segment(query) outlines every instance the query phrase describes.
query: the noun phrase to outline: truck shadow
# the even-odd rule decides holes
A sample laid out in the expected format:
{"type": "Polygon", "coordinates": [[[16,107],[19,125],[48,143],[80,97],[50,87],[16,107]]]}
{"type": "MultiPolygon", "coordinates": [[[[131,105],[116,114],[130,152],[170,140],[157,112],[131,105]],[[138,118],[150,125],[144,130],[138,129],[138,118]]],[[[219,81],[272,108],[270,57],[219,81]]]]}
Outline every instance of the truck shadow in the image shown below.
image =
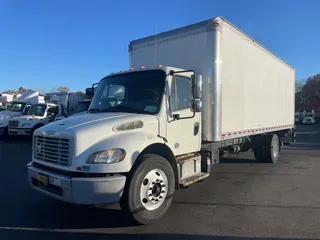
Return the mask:
{"type": "MultiPolygon", "coordinates": [[[[82,233],[69,231],[67,232],[60,232],[57,230],[50,230],[44,229],[40,230],[24,229],[8,229],[0,228],[0,239],[33,239],[35,240],[40,239],[44,239],[48,240],[53,239],[66,239],[70,240],[77,239],[75,240],[87,239],[98,240],[102,239],[123,240],[121,239],[144,240],[149,239],[158,240],[162,239],[169,240],[272,240],[276,239],[283,240],[289,240],[289,238],[271,238],[249,237],[220,236],[193,235],[183,234],[118,234],[102,233],[88,232],[82,233]]],[[[297,240],[299,239],[295,238],[297,240]]]]}
{"type": "Polygon", "coordinates": [[[33,228],[56,229],[77,229],[100,228],[111,228],[128,227],[137,226],[137,223],[134,222],[125,211],[122,211],[119,206],[118,209],[96,207],[94,206],[76,206],[69,204],[56,202],[50,207],[44,205],[37,207],[33,208],[32,220],[29,217],[29,221],[25,221],[20,224],[16,224],[16,226],[24,226],[33,228]]]}
{"type": "Polygon", "coordinates": [[[229,157],[221,158],[219,164],[235,164],[239,163],[246,164],[265,164],[265,163],[257,161],[254,159],[242,158],[244,159],[240,158],[235,158],[237,157],[232,158],[231,156],[229,157]]]}

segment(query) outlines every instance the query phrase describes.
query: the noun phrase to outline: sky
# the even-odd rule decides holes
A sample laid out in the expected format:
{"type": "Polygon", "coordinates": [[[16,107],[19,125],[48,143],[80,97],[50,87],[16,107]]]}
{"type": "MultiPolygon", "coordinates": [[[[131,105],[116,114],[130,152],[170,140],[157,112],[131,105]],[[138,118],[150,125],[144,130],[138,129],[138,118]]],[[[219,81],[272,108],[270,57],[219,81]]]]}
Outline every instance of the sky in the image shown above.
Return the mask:
{"type": "Polygon", "coordinates": [[[212,18],[220,15],[242,30],[282,58],[296,69],[296,80],[320,73],[320,13],[320,1],[316,0],[166,0],[153,1],[127,0],[0,0],[0,91],[22,87],[48,91],[61,85],[68,86],[73,91],[83,91],[109,73],[129,68],[128,45],[130,41],[154,34],[212,18]]]}

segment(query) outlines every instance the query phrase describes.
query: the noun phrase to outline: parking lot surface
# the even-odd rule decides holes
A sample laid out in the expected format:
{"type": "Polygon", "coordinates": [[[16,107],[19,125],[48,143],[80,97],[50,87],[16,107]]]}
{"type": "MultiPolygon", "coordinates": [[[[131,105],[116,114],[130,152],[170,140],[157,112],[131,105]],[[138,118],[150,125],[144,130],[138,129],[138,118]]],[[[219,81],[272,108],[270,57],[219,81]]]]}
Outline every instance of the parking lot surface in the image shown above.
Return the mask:
{"type": "Polygon", "coordinates": [[[213,167],[210,177],[201,182],[176,192],[172,206],[163,219],[153,225],[147,226],[138,226],[127,219],[125,214],[115,205],[103,209],[92,207],[72,206],[49,198],[29,188],[27,181],[26,165],[31,159],[31,143],[25,140],[0,141],[0,202],[0,239],[120,239],[272,239],[316,239],[320,237],[320,125],[297,127],[297,143],[284,146],[282,150],[280,159],[277,164],[268,164],[256,163],[251,152],[241,154],[234,156],[229,156],[213,167]]]}

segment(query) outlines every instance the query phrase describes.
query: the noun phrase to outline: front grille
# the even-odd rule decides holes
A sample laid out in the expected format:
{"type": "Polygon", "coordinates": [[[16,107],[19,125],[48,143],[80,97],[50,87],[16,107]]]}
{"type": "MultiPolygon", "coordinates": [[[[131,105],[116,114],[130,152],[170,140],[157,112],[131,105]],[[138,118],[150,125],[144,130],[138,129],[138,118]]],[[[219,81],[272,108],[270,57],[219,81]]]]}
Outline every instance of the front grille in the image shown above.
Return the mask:
{"type": "Polygon", "coordinates": [[[19,127],[19,121],[15,120],[10,120],[8,124],[9,127],[14,127],[15,128],[19,127]]]}
{"type": "Polygon", "coordinates": [[[72,147],[72,138],[65,136],[53,136],[35,135],[33,144],[34,158],[37,160],[43,161],[59,165],[66,166],[71,166],[73,148],[72,147]]]}

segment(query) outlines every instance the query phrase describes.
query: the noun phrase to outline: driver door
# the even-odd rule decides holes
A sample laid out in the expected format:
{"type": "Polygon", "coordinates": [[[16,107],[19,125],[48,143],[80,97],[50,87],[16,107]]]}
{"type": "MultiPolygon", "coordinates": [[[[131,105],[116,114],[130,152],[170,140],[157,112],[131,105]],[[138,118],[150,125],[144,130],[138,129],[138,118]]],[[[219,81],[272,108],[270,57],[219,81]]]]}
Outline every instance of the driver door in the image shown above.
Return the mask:
{"type": "Polygon", "coordinates": [[[174,152],[174,155],[179,155],[199,151],[201,146],[201,113],[196,112],[194,117],[192,119],[193,111],[191,106],[192,96],[192,88],[191,75],[194,73],[188,72],[173,75],[169,84],[169,110],[167,126],[167,136],[168,144],[174,152]],[[179,120],[174,120],[174,115],[179,114],[179,120]]]}

